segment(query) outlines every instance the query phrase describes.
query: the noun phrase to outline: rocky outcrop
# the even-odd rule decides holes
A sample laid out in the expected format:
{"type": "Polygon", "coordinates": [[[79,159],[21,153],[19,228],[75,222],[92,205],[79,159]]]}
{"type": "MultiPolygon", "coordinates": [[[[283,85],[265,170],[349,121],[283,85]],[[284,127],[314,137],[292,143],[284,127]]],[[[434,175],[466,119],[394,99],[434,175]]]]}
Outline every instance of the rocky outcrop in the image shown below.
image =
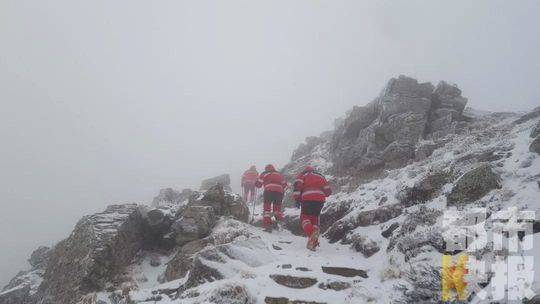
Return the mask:
{"type": "Polygon", "coordinates": [[[239,273],[242,269],[243,264],[245,268],[252,267],[258,267],[274,261],[276,259],[262,240],[255,238],[248,239],[238,239],[230,243],[214,246],[207,246],[193,255],[191,265],[181,265],[188,268],[186,282],[179,288],[179,293],[207,282],[212,282],[239,273]],[[211,266],[216,264],[216,268],[211,266]]]}
{"type": "Polygon", "coordinates": [[[530,146],[529,147],[529,151],[532,152],[539,154],[540,154],[540,136],[537,136],[532,142],[530,146]]]}
{"type": "Polygon", "coordinates": [[[383,206],[376,209],[360,212],[354,217],[347,217],[335,223],[328,229],[324,235],[332,243],[344,239],[348,233],[357,227],[364,227],[384,223],[402,214],[403,210],[403,206],[400,204],[393,204],[391,205],[383,206]]]}
{"type": "Polygon", "coordinates": [[[521,124],[536,118],[540,117],[540,107],[537,107],[528,113],[523,115],[515,121],[514,120],[514,124],[521,124]]]}
{"type": "Polygon", "coordinates": [[[188,206],[208,206],[214,208],[214,213],[218,216],[229,216],[243,222],[247,222],[249,218],[249,208],[241,198],[241,197],[228,191],[220,185],[213,186],[203,194],[197,193],[191,196],[189,201],[188,206]]]}
{"type": "Polygon", "coordinates": [[[449,181],[450,175],[449,173],[440,171],[441,172],[432,172],[428,174],[423,178],[417,182],[411,187],[407,187],[399,192],[398,193],[398,200],[405,206],[410,206],[415,205],[420,203],[424,203],[434,198],[439,192],[442,187],[449,181]]]}
{"type": "Polygon", "coordinates": [[[465,120],[462,114],[468,99],[461,97],[461,91],[455,86],[440,81],[436,88],[431,83],[418,83],[415,79],[404,76],[400,76],[390,80],[380,96],[364,107],[355,107],[345,119],[342,125],[335,130],[331,143],[331,157],[337,172],[354,171],[371,171],[382,168],[394,168],[403,166],[415,158],[415,145],[423,138],[437,139],[456,132],[461,121],[465,120]]]}
{"type": "Polygon", "coordinates": [[[531,131],[530,136],[531,138],[535,138],[540,135],[540,120],[539,120],[536,125],[535,125],[531,131]]]}
{"type": "Polygon", "coordinates": [[[152,204],[154,206],[164,206],[170,204],[179,204],[185,201],[189,198],[193,191],[190,189],[185,189],[179,192],[171,188],[160,189],[158,196],[154,197],[152,204]]]}
{"type": "Polygon", "coordinates": [[[44,268],[49,260],[51,251],[49,247],[45,246],[41,246],[32,252],[32,253],[29,259],[28,260],[29,264],[31,265],[33,269],[42,268],[44,268]]]}
{"type": "Polygon", "coordinates": [[[230,178],[229,174],[223,174],[218,176],[210,178],[207,179],[202,181],[201,184],[200,190],[202,191],[206,191],[216,186],[216,185],[220,185],[227,191],[231,191],[230,182],[230,178]]]}
{"type": "Polygon", "coordinates": [[[500,188],[499,176],[493,172],[489,165],[483,165],[464,174],[455,184],[451,192],[447,197],[447,202],[448,206],[465,204],[473,202],[479,199],[491,191],[491,190],[500,188]]]}
{"type": "Polygon", "coordinates": [[[39,288],[39,296],[42,304],[65,303],[76,303],[80,296],[89,292],[101,290],[130,263],[137,253],[143,246],[144,240],[143,221],[136,204],[127,204],[125,205],[111,205],[103,212],[83,217],[78,223],[70,236],[58,244],[51,250],[48,265],[43,276],[43,282],[39,288]]]}

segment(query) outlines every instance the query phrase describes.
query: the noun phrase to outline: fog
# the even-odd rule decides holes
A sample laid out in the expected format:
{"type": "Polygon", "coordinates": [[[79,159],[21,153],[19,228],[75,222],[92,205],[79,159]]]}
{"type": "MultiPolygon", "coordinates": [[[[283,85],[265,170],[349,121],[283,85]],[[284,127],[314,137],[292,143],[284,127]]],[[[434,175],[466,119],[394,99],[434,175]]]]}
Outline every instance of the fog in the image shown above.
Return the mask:
{"type": "Polygon", "coordinates": [[[0,285],[5,284],[17,271],[26,267],[26,258],[37,245],[51,245],[67,236],[81,215],[102,210],[107,204],[123,202],[149,202],[161,187],[197,188],[201,179],[226,172],[231,174],[237,190],[239,174],[252,163],[261,167],[270,162],[280,167],[286,163],[295,147],[306,137],[331,128],[333,121],[354,105],[362,105],[372,100],[390,77],[405,74],[426,82],[444,80],[459,84],[472,107],[495,111],[524,111],[540,105],[540,34],[540,1],[143,1],[44,1],[0,0],[0,285]]]}

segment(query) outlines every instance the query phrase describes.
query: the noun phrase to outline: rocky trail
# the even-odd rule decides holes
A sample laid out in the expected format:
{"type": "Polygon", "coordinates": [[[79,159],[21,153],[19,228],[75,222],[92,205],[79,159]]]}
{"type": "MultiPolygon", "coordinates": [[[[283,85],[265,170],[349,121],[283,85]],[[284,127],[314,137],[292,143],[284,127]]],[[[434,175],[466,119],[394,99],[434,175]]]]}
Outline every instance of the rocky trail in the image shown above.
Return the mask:
{"type": "MultiPolygon", "coordinates": [[[[31,255],[29,269],[18,274],[0,293],[0,304],[36,304],[79,303],[84,304],[183,303],[247,304],[266,303],[433,303],[440,301],[441,259],[446,250],[445,237],[457,233],[448,227],[448,221],[460,222],[444,217],[448,210],[468,211],[482,208],[491,215],[501,211],[513,216],[521,211],[540,212],[540,107],[526,113],[491,113],[465,109],[467,102],[457,87],[441,81],[437,86],[402,76],[390,80],[380,96],[366,106],[353,108],[343,120],[338,120],[334,130],[309,138],[294,152],[291,161],[281,170],[289,180],[307,164],[315,166],[329,178],[334,194],[328,200],[321,214],[321,245],[316,252],[308,251],[299,223],[299,210],[294,207],[289,193],[285,194],[283,231],[262,232],[260,215],[250,224],[251,211],[242,199],[230,189],[230,176],[223,175],[203,181],[200,190],[162,189],[151,204],[129,204],[111,205],[103,212],[83,217],[69,236],[51,248],[41,247],[31,255]]],[[[504,259],[510,256],[507,248],[495,251],[489,243],[487,248],[473,252],[477,258],[492,262],[496,255],[504,259]]],[[[468,301],[474,303],[491,303],[490,298],[478,298],[478,290],[491,288],[489,280],[472,293],[468,301]]],[[[540,243],[538,215],[530,220],[533,242],[540,243]]],[[[537,244],[532,250],[518,250],[513,256],[540,258],[537,244]]],[[[530,288],[540,296],[540,275],[538,271],[530,288]]],[[[489,231],[497,219],[488,216],[483,222],[489,231]]]]}

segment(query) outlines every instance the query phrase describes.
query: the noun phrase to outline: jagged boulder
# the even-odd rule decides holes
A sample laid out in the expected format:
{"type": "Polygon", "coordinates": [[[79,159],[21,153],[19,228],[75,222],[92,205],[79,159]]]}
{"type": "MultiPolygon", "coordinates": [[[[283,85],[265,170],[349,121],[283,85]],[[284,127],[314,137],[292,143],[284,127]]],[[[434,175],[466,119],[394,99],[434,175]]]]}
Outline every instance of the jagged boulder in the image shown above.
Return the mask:
{"type": "Polygon", "coordinates": [[[174,239],[171,234],[171,226],[175,219],[175,216],[172,209],[166,209],[161,207],[153,208],[146,206],[140,206],[139,211],[143,220],[145,238],[144,249],[150,250],[155,249],[164,249],[166,250],[174,248],[175,243],[174,239]]]}
{"type": "Polygon", "coordinates": [[[210,178],[207,179],[202,181],[201,184],[200,190],[202,191],[206,191],[216,186],[217,185],[221,185],[225,190],[230,191],[231,191],[230,184],[231,182],[229,174],[223,174],[218,176],[210,178]]]}
{"type": "Polygon", "coordinates": [[[160,190],[159,194],[153,200],[152,205],[156,207],[161,206],[165,206],[169,204],[179,204],[187,200],[190,196],[193,191],[190,189],[184,189],[180,192],[171,188],[166,188],[160,190]]]}
{"type": "Polygon", "coordinates": [[[363,235],[354,234],[350,237],[351,247],[352,248],[358,252],[362,253],[362,254],[365,258],[369,258],[380,250],[380,248],[375,241],[374,241],[367,237],[363,235]]]}
{"type": "Polygon", "coordinates": [[[209,235],[210,232],[216,222],[217,218],[214,210],[215,209],[209,206],[204,206],[190,205],[183,209],[178,219],[173,223],[171,228],[174,234],[174,237],[177,245],[181,246],[191,241],[203,238],[209,235]]]}
{"type": "Polygon", "coordinates": [[[230,216],[240,221],[247,222],[249,218],[249,208],[240,196],[231,193],[227,191],[220,184],[212,187],[202,195],[196,193],[190,197],[188,206],[208,206],[214,208],[214,213],[218,216],[230,216]]]}
{"type": "Polygon", "coordinates": [[[501,188],[499,176],[495,174],[489,165],[483,165],[466,173],[456,182],[451,192],[447,197],[447,203],[449,206],[454,205],[460,205],[473,202],[479,199],[494,189],[501,188]]]}
{"type": "Polygon", "coordinates": [[[529,147],[529,151],[532,152],[539,154],[540,154],[540,136],[537,136],[532,142],[530,146],[529,147]]]}
{"type": "Polygon", "coordinates": [[[168,263],[164,275],[164,281],[171,281],[182,278],[192,269],[193,265],[193,256],[207,246],[211,244],[210,239],[202,239],[198,240],[195,240],[184,245],[168,263]]]}
{"type": "Polygon", "coordinates": [[[144,245],[144,224],[136,204],[126,204],[124,205],[111,205],[103,212],[83,217],[77,224],[70,236],[56,245],[51,251],[49,260],[43,276],[43,282],[39,288],[40,303],[46,304],[61,303],[76,303],[81,295],[94,291],[102,290],[113,278],[121,273],[144,245]]]}

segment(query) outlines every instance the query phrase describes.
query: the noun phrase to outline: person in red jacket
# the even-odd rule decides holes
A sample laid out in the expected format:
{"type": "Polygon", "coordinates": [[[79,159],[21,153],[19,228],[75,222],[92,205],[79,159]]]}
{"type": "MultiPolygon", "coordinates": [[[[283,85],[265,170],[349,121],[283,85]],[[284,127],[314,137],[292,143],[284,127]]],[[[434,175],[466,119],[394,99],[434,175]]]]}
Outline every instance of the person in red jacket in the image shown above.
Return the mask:
{"type": "Polygon", "coordinates": [[[257,171],[255,166],[251,166],[248,170],[243,173],[241,180],[241,184],[244,191],[244,199],[246,202],[253,203],[255,199],[255,184],[257,181],[259,174],[257,171]]]}
{"type": "Polygon", "coordinates": [[[319,217],[327,196],[331,195],[332,191],[327,181],[324,176],[315,171],[313,167],[307,166],[297,177],[294,183],[294,188],[293,197],[296,201],[301,203],[301,211],[300,220],[302,228],[308,238],[307,248],[314,251],[319,244],[318,240],[319,236],[319,217]]]}
{"type": "Polygon", "coordinates": [[[265,167],[265,171],[261,173],[255,185],[259,188],[263,187],[264,191],[263,195],[264,199],[263,225],[266,231],[271,231],[272,219],[272,212],[277,222],[283,221],[283,215],[281,211],[281,206],[284,194],[287,184],[282,174],[276,171],[273,165],[269,164],[265,167]]]}

